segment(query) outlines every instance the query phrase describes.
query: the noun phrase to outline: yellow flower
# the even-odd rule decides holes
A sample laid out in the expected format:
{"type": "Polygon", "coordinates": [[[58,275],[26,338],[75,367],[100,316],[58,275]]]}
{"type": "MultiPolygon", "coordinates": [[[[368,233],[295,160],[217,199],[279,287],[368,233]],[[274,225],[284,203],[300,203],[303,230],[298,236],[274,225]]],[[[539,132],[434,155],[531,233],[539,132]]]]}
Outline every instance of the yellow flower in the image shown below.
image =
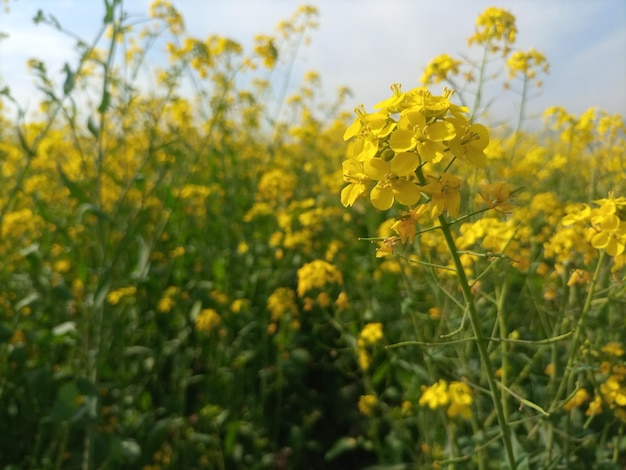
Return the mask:
{"type": "Polygon", "coordinates": [[[485,150],[489,144],[489,132],[487,128],[480,124],[469,124],[466,118],[458,118],[454,121],[457,128],[453,139],[448,142],[448,146],[455,157],[469,161],[472,164],[480,168],[484,168],[486,164],[487,156],[486,158],[485,150]]]}
{"type": "Polygon", "coordinates": [[[448,417],[454,417],[459,415],[465,419],[470,419],[472,415],[471,406],[473,401],[471,388],[467,384],[460,382],[454,381],[450,383],[448,393],[449,395],[450,405],[447,411],[448,417]]]}
{"type": "Polygon", "coordinates": [[[125,287],[115,290],[109,292],[106,298],[108,303],[112,305],[117,305],[122,298],[135,295],[137,290],[135,286],[128,286],[130,287],[125,287]]]}
{"type": "Polygon", "coordinates": [[[371,323],[367,323],[362,330],[359,336],[359,342],[365,345],[372,345],[377,343],[383,339],[383,327],[382,323],[378,322],[371,323]]]}
{"type": "Polygon", "coordinates": [[[204,333],[208,333],[221,324],[222,320],[218,313],[213,309],[203,309],[200,313],[196,319],[195,324],[196,330],[204,333]]]}
{"type": "Polygon", "coordinates": [[[446,381],[441,378],[437,383],[430,386],[431,387],[422,386],[422,395],[418,402],[420,406],[427,406],[431,409],[435,409],[442,406],[446,406],[449,402],[448,385],[446,381]]]}
{"type": "Polygon", "coordinates": [[[589,404],[585,414],[587,416],[594,416],[601,413],[602,411],[602,400],[600,396],[596,395],[593,400],[589,404]]]}
{"type": "Polygon", "coordinates": [[[361,414],[365,416],[371,416],[374,409],[378,401],[376,396],[372,394],[369,394],[360,396],[358,403],[358,408],[361,414]]]}
{"type": "Polygon", "coordinates": [[[259,35],[254,38],[255,44],[254,51],[259,57],[263,59],[263,64],[265,67],[270,69],[273,68],[278,58],[278,51],[274,43],[274,39],[270,36],[264,35],[259,35]]]}
{"type": "Polygon", "coordinates": [[[620,342],[613,341],[608,343],[602,348],[602,352],[606,353],[606,354],[618,357],[622,356],[624,354],[624,350],[620,342]]]}
{"type": "Polygon", "coordinates": [[[422,83],[427,85],[436,84],[443,80],[447,79],[448,75],[453,74],[455,75],[459,73],[459,65],[461,65],[460,61],[454,59],[446,54],[441,54],[430,62],[427,66],[420,80],[422,83]]]}
{"type": "Polygon", "coordinates": [[[335,302],[336,308],[337,306],[338,311],[342,311],[347,309],[348,307],[349,309],[349,302],[348,297],[346,293],[342,291],[343,292],[340,292],[335,302]]]}
{"type": "Polygon", "coordinates": [[[423,187],[421,190],[431,196],[430,206],[431,210],[431,217],[435,218],[442,214],[446,210],[452,216],[457,216],[459,213],[461,199],[459,190],[461,186],[462,180],[455,176],[445,173],[439,177],[427,176],[432,181],[423,187]]]}
{"type": "Polygon", "coordinates": [[[270,313],[272,322],[278,322],[285,314],[298,315],[298,308],[296,302],[296,296],[293,290],[285,287],[279,287],[267,298],[267,308],[270,313]]]}
{"type": "Polygon", "coordinates": [[[568,402],[564,404],[563,409],[569,411],[575,408],[580,406],[589,400],[590,396],[586,389],[580,388],[576,393],[568,402]]]}
{"type": "Polygon", "coordinates": [[[367,192],[370,183],[372,182],[365,173],[363,163],[354,159],[344,160],[342,164],[343,170],[343,180],[349,184],[341,192],[341,203],[346,207],[352,206],[356,201],[367,192]]]}
{"type": "Polygon", "coordinates": [[[364,326],[357,340],[357,354],[359,365],[362,370],[368,370],[371,361],[371,357],[367,349],[368,346],[375,345],[383,339],[382,323],[377,322],[375,323],[369,323],[364,326]]]}
{"type": "Polygon", "coordinates": [[[436,163],[443,158],[446,147],[443,142],[448,141],[454,138],[456,134],[455,126],[449,122],[442,120],[438,120],[428,123],[425,114],[421,111],[412,109],[403,113],[398,124],[398,128],[392,135],[389,140],[390,148],[396,152],[406,152],[417,150],[421,158],[430,163],[436,163]]]}
{"type": "Polygon", "coordinates": [[[509,201],[511,194],[511,186],[505,182],[496,182],[494,183],[481,185],[481,190],[479,194],[484,202],[488,205],[488,207],[502,213],[510,213],[513,206],[509,201]]]}
{"type": "Polygon", "coordinates": [[[620,255],[624,252],[626,245],[626,221],[621,221],[618,216],[612,213],[604,213],[591,218],[594,232],[592,232],[590,241],[592,246],[597,249],[604,249],[606,253],[613,257],[620,255]]]}
{"type": "Polygon", "coordinates": [[[334,284],[343,285],[343,277],[340,271],[333,265],[323,260],[314,260],[298,269],[298,284],[297,291],[300,298],[309,291],[316,288],[321,288],[328,284],[334,284]]]}
{"type": "Polygon", "coordinates": [[[406,212],[401,212],[401,215],[396,220],[391,227],[400,237],[401,242],[404,243],[408,242],[413,243],[415,238],[416,230],[415,226],[420,217],[425,213],[428,208],[428,204],[422,204],[406,212]]]}
{"type": "Polygon", "coordinates": [[[428,312],[428,315],[430,319],[436,320],[440,318],[441,316],[441,312],[440,308],[435,306],[436,307],[431,307],[428,312]]]}
{"type": "Polygon", "coordinates": [[[509,70],[509,78],[513,78],[520,72],[528,78],[533,78],[537,73],[535,69],[538,68],[545,73],[548,73],[549,65],[544,55],[532,48],[526,53],[519,51],[513,53],[507,60],[506,65],[509,70]]]}
{"type": "Polygon", "coordinates": [[[498,48],[493,43],[497,41],[502,41],[506,44],[510,44],[514,43],[516,39],[517,29],[515,23],[515,17],[508,12],[502,9],[494,7],[490,7],[480,14],[476,22],[475,34],[467,40],[469,45],[475,42],[482,45],[489,45],[494,50],[498,48]]]}
{"type": "Polygon", "coordinates": [[[367,160],[364,164],[364,171],[367,177],[378,182],[375,187],[371,190],[370,197],[373,206],[380,210],[388,210],[393,204],[395,198],[400,204],[413,205],[420,199],[421,195],[420,189],[415,183],[411,181],[411,177],[419,164],[419,159],[418,155],[414,153],[405,152],[396,154],[389,163],[381,158],[374,158],[367,160]]]}

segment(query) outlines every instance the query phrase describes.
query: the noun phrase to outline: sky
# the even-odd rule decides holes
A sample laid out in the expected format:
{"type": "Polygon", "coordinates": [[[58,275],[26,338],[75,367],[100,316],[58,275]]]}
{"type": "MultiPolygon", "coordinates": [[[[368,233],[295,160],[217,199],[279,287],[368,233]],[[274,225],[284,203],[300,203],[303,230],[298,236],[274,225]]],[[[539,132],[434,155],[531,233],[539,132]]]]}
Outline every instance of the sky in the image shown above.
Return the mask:
{"type": "MultiPolygon", "coordinates": [[[[321,76],[325,94],[332,100],[338,87],[346,86],[352,90],[351,107],[363,103],[367,109],[389,96],[391,83],[401,83],[406,90],[420,85],[419,80],[427,63],[442,52],[454,56],[479,54],[478,48],[467,48],[467,38],[472,35],[477,16],[489,6],[503,8],[516,16],[519,33],[514,49],[525,51],[532,47],[544,54],[550,63],[550,73],[543,78],[543,88],[528,102],[528,114],[531,120],[549,106],[564,106],[570,113],[579,114],[593,106],[611,113],[626,115],[626,0],[309,0],[319,11],[319,28],[313,32],[311,44],[300,51],[290,85],[295,88],[306,70],[316,70],[321,76]]],[[[26,62],[31,57],[44,58],[50,71],[60,71],[64,62],[75,60],[72,40],[45,26],[33,24],[32,19],[39,9],[53,14],[66,28],[89,41],[103,18],[103,0],[9,0],[9,12],[0,11],[0,31],[10,35],[0,42],[0,86],[9,85],[19,102],[36,105],[32,77],[27,75],[26,62]]],[[[210,34],[221,34],[236,40],[249,49],[255,34],[272,33],[280,20],[289,18],[302,2],[294,0],[171,0],[184,16],[187,31],[203,39],[210,34]]],[[[492,108],[494,117],[508,119],[517,115],[520,96],[497,88],[497,101],[492,108]]],[[[131,13],[146,16],[150,0],[124,0],[124,8],[131,13]]],[[[432,91],[442,91],[439,84],[432,91]]]]}

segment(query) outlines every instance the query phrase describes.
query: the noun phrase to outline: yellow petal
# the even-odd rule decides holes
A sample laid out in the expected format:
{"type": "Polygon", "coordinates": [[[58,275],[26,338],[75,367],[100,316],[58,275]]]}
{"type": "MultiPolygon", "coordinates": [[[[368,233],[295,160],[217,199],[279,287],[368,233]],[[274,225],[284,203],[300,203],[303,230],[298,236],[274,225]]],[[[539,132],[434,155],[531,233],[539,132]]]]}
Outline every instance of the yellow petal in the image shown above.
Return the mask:
{"type": "Polygon", "coordinates": [[[418,202],[421,196],[421,191],[419,187],[415,184],[408,181],[401,181],[403,180],[393,183],[393,193],[395,197],[399,203],[411,206],[418,202]]]}
{"type": "Polygon", "coordinates": [[[372,189],[370,194],[370,198],[373,206],[377,209],[382,210],[387,210],[392,206],[394,199],[393,191],[390,188],[384,187],[379,184],[372,189]]]}
{"type": "Polygon", "coordinates": [[[364,163],[364,169],[365,173],[369,178],[377,180],[383,180],[390,171],[389,164],[380,158],[371,158],[364,163]]]}
{"type": "Polygon", "coordinates": [[[456,136],[456,131],[454,127],[451,123],[443,121],[438,121],[434,123],[427,126],[424,132],[426,138],[433,142],[440,142],[444,141],[451,140],[456,136]]]}
{"type": "Polygon", "coordinates": [[[401,176],[405,176],[409,174],[415,170],[419,164],[419,158],[417,154],[413,153],[406,152],[404,153],[397,153],[390,163],[390,168],[391,172],[395,175],[401,176]]]}
{"type": "Polygon", "coordinates": [[[397,129],[391,136],[389,140],[389,144],[392,150],[396,152],[404,152],[409,151],[415,148],[416,142],[414,132],[404,129],[397,129]]]}

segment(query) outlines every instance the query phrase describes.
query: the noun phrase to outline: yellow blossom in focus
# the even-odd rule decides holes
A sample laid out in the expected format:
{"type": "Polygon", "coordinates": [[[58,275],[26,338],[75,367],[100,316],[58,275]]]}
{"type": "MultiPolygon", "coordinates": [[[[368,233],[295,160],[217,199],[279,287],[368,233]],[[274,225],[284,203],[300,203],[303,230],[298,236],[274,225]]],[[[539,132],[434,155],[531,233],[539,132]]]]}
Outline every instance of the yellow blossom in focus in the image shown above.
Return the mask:
{"type": "Polygon", "coordinates": [[[415,238],[416,230],[415,226],[420,217],[428,210],[428,204],[422,204],[406,212],[403,211],[399,217],[395,221],[391,227],[400,237],[401,242],[404,243],[408,242],[413,243],[415,238]]]}
{"type": "Polygon", "coordinates": [[[370,198],[373,206],[380,210],[386,210],[390,208],[395,200],[404,205],[413,205],[420,199],[421,195],[420,189],[412,180],[411,176],[419,164],[419,157],[416,153],[403,152],[395,155],[389,163],[381,158],[372,158],[366,161],[363,166],[365,175],[370,179],[378,182],[370,192],[370,198]]]}
{"type": "Polygon", "coordinates": [[[430,195],[431,199],[429,204],[431,211],[431,217],[435,218],[442,214],[445,210],[452,216],[456,216],[459,214],[461,199],[459,190],[462,183],[461,178],[445,173],[438,177],[429,176],[431,182],[422,188],[422,191],[430,195]]]}

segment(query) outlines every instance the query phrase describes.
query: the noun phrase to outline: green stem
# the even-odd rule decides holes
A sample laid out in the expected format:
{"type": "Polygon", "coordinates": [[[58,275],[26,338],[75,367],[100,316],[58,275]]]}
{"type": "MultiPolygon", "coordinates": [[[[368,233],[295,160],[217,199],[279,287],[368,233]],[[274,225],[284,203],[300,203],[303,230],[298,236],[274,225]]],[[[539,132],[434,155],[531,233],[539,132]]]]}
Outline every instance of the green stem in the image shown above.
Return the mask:
{"type": "Polygon", "coordinates": [[[460,258],[459,256],[454,238],[449,227],[445,216],[440,215],[439,220],[444,237],[454,265],[467,309],[477,346],[488,384],[501,433],[509,467],[513,470],[516,466],[515,459],[512,446],[511,435],[502,404],[499,389],[494,378],[494,373],[493,366],[490,360],[488,350],[488,343],[482,331],[478,314],[471,289],[460,258]]]}
{"type": "MultiPolygon", "coordinates": [[[[505,278],[500,294],[499,292],[497,307],[497,315],[500,338],[506,339],[508,334],[506,324],[505,314],[504,310],[509,290],[509,284],[505,278]]],[[[503,387],[508,387],[508,382],[509,359],[508,354],[509,344],[505,341],[500,341],[501,367],[501,372],[500,381],[503,387]]],[[[507,393],[502,393],[501,398],[504,415],[508,417],[508,404],[507,393]]]]}
{"type": "Polygon", "coordinates": [[[576,326],[571,344],[568,359],[563,374],[563,379],[560,381],[559,386],[549,409],[553,410],[560,398],[564,393],[566,389],[572,386],[572,380],[574,376],[572,373],[572,367],[578,355],[578,349],[587,316],[591,308],[592,301],[595,293],[595,289],[598,283],[602,266],[606,254],[605,250],[601,250],[582,311],[576,326]]]}
{"type": "MultiPolygon", "coordinates": [[[[442,213],[438,218],[441,230],[453,262],[463,295],[466,308],[466,312],[469,317],[470,321],[492,399],[504,446],[509,469],[514,470],[516,465],[512,444],[511,435],[500,397],[500,391],[495,380],[493,366],[489,357],[488,347],[489,341],[482,332],[479,318],[470,285],[468,280],[447,218],[442,213]]],[[[417,172],[418,179],[422,185],[426,185],[426,179],[420,167],[418,167],[417,172]]]]}

